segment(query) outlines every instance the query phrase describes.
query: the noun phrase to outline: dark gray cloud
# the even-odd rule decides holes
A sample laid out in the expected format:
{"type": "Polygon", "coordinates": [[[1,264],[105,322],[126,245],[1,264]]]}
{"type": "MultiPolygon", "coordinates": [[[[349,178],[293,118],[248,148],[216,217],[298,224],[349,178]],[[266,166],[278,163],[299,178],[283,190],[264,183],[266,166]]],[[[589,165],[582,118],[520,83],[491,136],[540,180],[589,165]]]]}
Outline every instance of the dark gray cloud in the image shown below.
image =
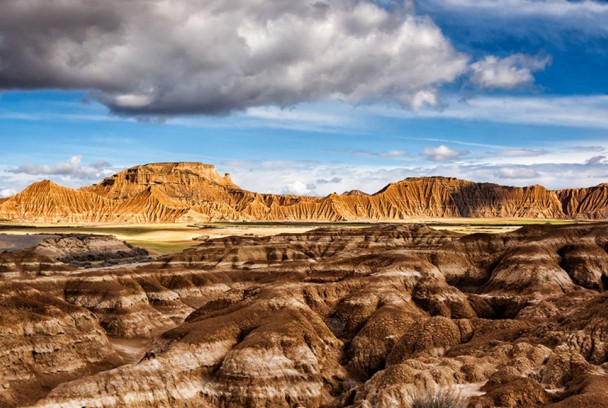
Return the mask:
{"type": "Polygon", "coordinates": [[[90,97],[102,102],[117,114],[158,116],[189,113],[220,114],[251,107],[269,105],[288,106],[302,102],[327,99],[340,99],[356,104],[384,100],[415,108],[438,103],[437,89],[441,84],[453,81],[468,71],[468,56],[456,51],[430,18],[413,16],[412,2],[375,2],[368,0],[335,0],[331,2],[303,2],[288,0],[186,0],[172,1],[150,0],[27,0],[4,0],[0,17],[0,89],[27,89],[50,88],[90,90],[90,97]]]}

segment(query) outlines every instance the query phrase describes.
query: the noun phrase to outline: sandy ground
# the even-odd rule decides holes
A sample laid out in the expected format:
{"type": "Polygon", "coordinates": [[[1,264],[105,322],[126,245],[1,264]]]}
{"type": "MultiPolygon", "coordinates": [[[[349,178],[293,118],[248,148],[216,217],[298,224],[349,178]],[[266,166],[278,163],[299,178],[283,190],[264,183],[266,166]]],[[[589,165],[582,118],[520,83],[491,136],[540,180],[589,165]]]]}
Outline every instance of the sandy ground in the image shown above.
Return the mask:
{"type": "Polygon", "coordinates": [[[474,396],[481,396],[485,394],[485,392],[481,391],[481,387],[482,387],[486,384],[485,380],[484,382],[475,383],[459,384],[454,385],[452,388],[456,393],[456,395],[463,399],[467,399],[474,396]]]}
{"type": "MultiPolygon", "coordinates": [[[[17,250],[36,245],[39,235],[33,234],[60,234],[67,233],[108,234],[130,243],[147,249],[153,255],[159,255],[181,251],[198,243],[195,238],[205,236],[212,238],[234,235],[245,235],[264,236],[285,233],[302,233],[323,226],[335,226],[361,228],[374,225],[370,223],[290,223],[253,222],[249,223],[218,223],[205,226],[195,226],[183,224],[109,224],[62,226],[47,224],[30,225],[24,224],[0,224],[0,234],[8,234],[0,237],[0,250],[17,250]],[[29,238],[17,238],[20,236],[29,236],[29,238]]],[[[415,218],[403,221],[402,223],[424,223],[433,228],[452,231],[464,234],[479,233],[499,233],[508,232],[529,224],[562,223],[572,223],[572,221],[562,220],[482,219],[455,218],[437,219],[415,218]]]]}
{"type": "Polygon", "coordinates": [[[234,235],[246,235],[265,236],[290,232],[292,233],[305,232],[317,227],[313,225],[300,226],[280,225],[221,225],[204,228],[189,226],[185,224],[142,224],[138,225],[99,225],[65,226],[41,225],[32,226],[26,225],[4,225],[0,230],[0,250],[17,250],[34,246],[51,234],[65,234],[74,233],[115,235],[118,239],[146,249],[153,255],[159,255],[178,252],[199,243],[195,238],[205,236],[212,238],[234,235]]]}
{"type": "Polygon", "coordinates": [[[153,341],[152,339],[130,339],[111,337],[107,337],[113,348],[129,362],[132,363],[139,361],[143,358],[147,350],[151,345],[153,341]]]}
{"type": "Polygon", "coordinates": [[[443,230],[460,233],[466,235],[476,233],[483,233],[496,234],[510,232],[522,227],[522,225],[500,226],[481,226],[459,225],[440,225],[436,226],[431,226],[431,228],[438,230],[443,230]]]}

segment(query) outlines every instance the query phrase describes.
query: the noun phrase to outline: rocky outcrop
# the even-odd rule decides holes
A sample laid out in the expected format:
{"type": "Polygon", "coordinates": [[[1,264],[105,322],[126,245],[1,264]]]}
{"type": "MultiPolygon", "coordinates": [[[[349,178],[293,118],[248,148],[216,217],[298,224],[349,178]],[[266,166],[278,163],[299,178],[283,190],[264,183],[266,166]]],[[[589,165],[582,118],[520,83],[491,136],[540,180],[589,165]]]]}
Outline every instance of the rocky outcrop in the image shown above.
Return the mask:
{"type": "Polygon", "coordinates": [[[564,213],[574,218],[589,219],[606,219],[608,216],[608,184],[604,183],[597,186],[589,188],[571,189],[559,190],[555,192],[562,203],[564,213]]]}
{"type": "Polygon", "coordinates": [[[0,253],[0,278],[10,278],[41,275],[50,276],[57,272],[65,272],[72,271],[78,267],[106,266],[145,261],[149,260],[147,251],[133,246],[125,242],[117,240],[114,236],[100,235],[66,234],[49,236],[42,234],[40,243],[34,234],[29,241],[38,243],[22,251],[6,252],[0,253]]]}
{"type": "Polygon", "coordinates": [[[226,221],[244,220],[251,221],[395,221],[417,218],[466,217],[483,218],[578,219],[604,219],[608,217],[608,184],[588,188],[550,191],[541,186],[509,187],[486,183],[478,183],[446,177],[410,178],[390,184],[375,194],[369,195],[356,190],[320,197],[262,194],[243,190],[232,182],[229,175],[220,176],[213,166],[200,163],[157,163],[134,167],[118,173],[95,185],[76,190],[61,187],[47,181],[36,183],[17,195],[0,201],[0,220],[57,223],[92,222],[135,223],[160,223],[226,221]]]}
{"type": "Polygon", "coordinates": [[[0,405],[138,407],[142,406],[275,407],[410,407],[417,397],[441,390],[455,390],[469,406],[601,406],[606,395],[608,351],[607,294],[602,278],[608,271],[608,223],[564,226],[536,226],[501,235],[476,234],[464,237],[419,225],[360,228],[321,228],[305,233],[258,237],[245,236],[209,239],[181,253],[166,256],[136,267],[129,265],[111,269],[71,269],[69,273],[14,277],[0,281],[0,350],[4,371],[0,371],[0,405]],[[135,359],[120,360],[112,344],[143,344],[135,359]]]}
{"type": "Polygon", "coordinates": [[[52,258],[75,267],[106,266],[147,260],[148,252],[144,249],[135,247],[123,241],[117,240],[114,236],[102,235],[65,234],[55,237],[46,239],[32,249],[34,253],[52,258]]]}
{"type": "Polygon", "coordinates": [[[123,363],[111,346],[106,334],[93,314],[84,308],[72,305],[44,292],[27,285],[4,283],[0,292],[0,405],[7,407],[22,406],[43,396],[57,384],[118,366],[123,363]]]}
{"type": "Polygon", "coordinates": [[[201,163],[176,162],[178,163],[156,163],[136,166],[120,172],[104,180],[100,183],[82,189],[113,200],[123,200],[136,195],[154,186],[161,186],[164,193],[179,202],[189,203],[215,199],[216,195],[224,193],[226,189],[239,188],[231,181],[229,173],[222,177],[217,172],[214,166],[201,163]]]}
{"type": "Polygon", "coordinates": [[[32,250],[26,250],[15,252],[6,252],[0,253],[0,278],[15,278],[28,275],[30,276],[45,275],[50,275],[59,271],[69,271],[73,269],[62,262],[44,255],[39,254],[32,250]]]}
{"type": "Polygon", "coordinates": [[[109,219],[108,209],[112,208],[112,203],[103,197],[93,193],[75,190],[60,186],[46,180],[31,185],[18,194],[3,201],[0,205],[0,219],[16,221],[64,223],[95,222],[105,221],[109,219]]]}

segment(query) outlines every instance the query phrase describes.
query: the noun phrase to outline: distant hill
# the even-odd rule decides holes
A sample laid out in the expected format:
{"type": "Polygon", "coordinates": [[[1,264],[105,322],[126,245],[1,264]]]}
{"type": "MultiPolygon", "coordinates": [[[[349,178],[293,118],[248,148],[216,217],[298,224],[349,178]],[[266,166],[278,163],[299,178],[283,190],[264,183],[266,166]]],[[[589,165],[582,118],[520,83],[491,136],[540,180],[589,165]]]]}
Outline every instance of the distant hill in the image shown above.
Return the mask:
{"type": "Polygon", "coordinates": [[[448,177],[426,177],[410,178],[390,184],[371,196],[356,190],[339,195],[333,194],[323,197],[263,194],[244,190],[232,182],[229,174],[221,176],[212,164],[181,163],[158,163],[136,166],[120,172],[97,184],[76,190],[60,186],[49,181],[34,183],[18,194],[0,201],[0,220],[46,223],[102,222],[115,223],[155,223],[235,221],[396,221],[411,218],[473,217],[494,218],[565,219],[608,219],[608,184],[601,184],[595,187],[551,191],[539,185],[524,187],[510,187],[487,183],[477,183],[448,177]]]}

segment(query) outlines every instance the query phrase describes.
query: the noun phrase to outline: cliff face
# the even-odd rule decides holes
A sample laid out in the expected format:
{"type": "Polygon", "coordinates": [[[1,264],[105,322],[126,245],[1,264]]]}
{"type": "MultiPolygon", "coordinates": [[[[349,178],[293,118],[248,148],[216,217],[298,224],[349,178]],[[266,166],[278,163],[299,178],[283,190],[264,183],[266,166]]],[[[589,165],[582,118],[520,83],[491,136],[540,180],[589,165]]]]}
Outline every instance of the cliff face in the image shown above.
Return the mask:
{"type": "Polygon", "coordinates": [[[564,211],[569,215],[576,218],[604,219],[608,217],[608,184],[604,183],[594,187],[588,188],[570,189],[555,191],[562,204],[564,211]]]}
{"type": "Polygon", "coordinates": [[[17,195],[0,202],[0,220],[65,223],[80,222],[159,223],[241,220],[260,221],[386,221],[425,217],[478,217],[552,219],[568,218],[579,219],[602,219],[608,217],[608,183],[589,188],[550,191],[539,185],[524,187],[509,187],[486,183],[479,183],[443,177],[409,178],[389,185],[371,196],[358,191],[319,197],[261,194],[244,190],[233,183],[228,174],[221,176],[213,166],[200,163],[158,163],[134,167],[118,173],[97,184],[77,190],[61,187],[47,181],[36,183],[17,195]]]}
{"type": "Polygon", "coordinates": [[[239,189],[231,180],[229,175],[220,176],[214,166],[200,163],[185,163],[157,163],[138,166],[122,171],[104,180],[100,183],[82,189],[113,200],[124,200],[134,196],[154,186],[160,187],[165,194],[175,200],[187,204],[194,205],[201,201],[223,199],[229,189],[239,189]]]}

